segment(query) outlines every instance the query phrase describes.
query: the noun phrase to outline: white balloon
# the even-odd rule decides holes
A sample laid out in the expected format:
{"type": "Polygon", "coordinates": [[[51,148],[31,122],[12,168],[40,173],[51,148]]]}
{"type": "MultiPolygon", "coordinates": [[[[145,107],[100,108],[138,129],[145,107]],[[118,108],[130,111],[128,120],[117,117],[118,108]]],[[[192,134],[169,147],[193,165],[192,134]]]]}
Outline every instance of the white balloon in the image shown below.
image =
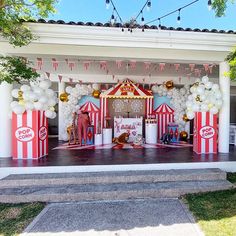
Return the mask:
{"type": "Polygon", "coordinates": [[[215,92],[215,95],[216,99],[221,99],[222,97],[221,93],[222,92],[219,91],[215,92]]]}
{"type": "Polygon", "coordinates": [[[188,92],[187,91],[185,88],[181,88],[180,91],[181,94],[184,95],[188,92]]]}
{"type": "Polygon", "coordinates": [[[18,94],[20,90],[18,89],[13,89],[11,93],[12,97],[17,98],[18,98],[19,95],[18,94]]]}
{"type": "Polygon", "coordinates": [[[213,84],[212,82],[208,81],[205,85],[206,90],[207,89],[211,89],[213,84]]]}
{"type": "Polygon", "coordinates": [[[213,92],[214,91],[219,90],[219,85],[217,84],[213,84],[212,87],[213,92]]]}
{"type": "Polygon", "coordinates": [[[13,108],[13,112],[17,114],[18,115],[22,114],[26,111],[25,110],[24,106],[18,105],[13,108]]]}
{"type": "Polygon", "coordinates": [[[38,96],[35,92],[31,91],[29,95],[29,100],[33,102],[38,100],[38,96]]]}
{"type": "Polygon", "coordinates": [[[92,84],[92,88],[95,90],[99,90],[100,89],[100,85],[96,84],[92,84]]]}
{"type": "Polygon", "coordinates": [[[35,102],[34,105],[35,110],[42,110],[43,106],[43,104],[39,102],[35,102]]]}
{"type": "Polygon", "coordinates": [[[52,89],[47,89],[45,92],[45,93],[48,97],[52,97],[56,94],[55,93],[52,89]]]}
{"type": "Polygon", "coordinates": [[[30,96],[30,91],[25,91],[23,94],[23,99],[26,101],[30,100],[29,94],[30,96]]]}
{"type": "Polygon", "coordinates": [[[207,76],[203,76],[202,79],[202,81],[205,85],[209,80],[209,78],[207,76]]]}
{"type": "Polygon", "coordinates": [[[221,107],[223,103],[222,100],[216,100],[216,102],[215,103],[218,108],[222,108],[221,107]]]}
{"type": "Polygon", "coordinates": [[[204,94],[205,88],[204,90],[204,86],[198,86],[197,89],[197,93],[200,95],[204,94]]]}
{"type": "Polygon", "coordinates": [[[29,85],[22,85],[20,89],[22,92],[25,92],[30,90],[31,89],[29,85]]]}
{"type": "Polygon", "coordinates": [[[213,106],[210,110],[211,113],[213,114],[217,114],[218,112],[218,111],[217,107],[213,106]]]}
{"type": "Polygon", "coordinates": [[[206,104],[201,104],[200,110],[203,112],[209,111],[208,110],[208,105],[206,104]]]}
{"type": "Polygon", "coordinates": [[[34,89],[34,93],[38,96],[42,96],[44,93],[43,89],[39,87],[35,87],[34,89]]]}
{"type": "Polygon", "coordinates": [[[34,104],[31,102],[26,102],[25,105],[25,109],[28,110],[33,110],[34,108],[34,104]]]}
{"type": "Polygon", "coordinates": [[[55,99],[51,98],[48,100],[48,105],[51,106],[55,106],[57,102],[56,101],[55,99]]]}
{"type": "Polygon", "coordinates": [[[13,103],[12,101],[10,105],[12,109],[16,106],[20,105],[19,104],[17,101],[13,101],[13,103]]]}
{"type": "Polygon", "coordinates": [[[190,111],[189,110],[186,114],[188,118],[189,120],[190,118],[190,120],[194,118],[195,116],[194,112],[190,111]]]}
{"type": "Polygon", "coordinates": [[[72,90],[72,88],[73,87],[70,86],[66,87],[65,91],[66,89],[66,93],[70,94],[72,90]]]}
{"type": "Polygon", "coordinates": [[[39,83],[39,87],[43,89],[48,89],[51,85],[51,81],[49,80],[44,80],[39,83]]]}
{"type": "Polygon", "coordinates": [[[192,109],[194,112],[198,112],[200,110],[200,106],[196,104],[193,104],[192,109]]]}
{"type": "Polygon", "coordinates": [[[41,97],[40,97],[38,101],[43,104],[46,104],[48,102],[48,98],[45,96],[41,97]]]}
{"type": "Polygon", "coordinates": [[[48,118],[54,117],[53,116],[54,112],[50,110],[46,110],[45,112],[45,116],[48,118]]]}

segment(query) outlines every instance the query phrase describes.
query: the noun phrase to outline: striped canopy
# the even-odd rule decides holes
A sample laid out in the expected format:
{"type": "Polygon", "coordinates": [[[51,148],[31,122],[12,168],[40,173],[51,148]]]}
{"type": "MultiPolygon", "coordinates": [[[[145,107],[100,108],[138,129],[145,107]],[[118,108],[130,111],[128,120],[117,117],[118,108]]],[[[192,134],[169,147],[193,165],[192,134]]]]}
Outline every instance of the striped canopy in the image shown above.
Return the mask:
{"type": "Polygon", "coordinates": [[[86,102],[84,105],[83,104],[80,108],[81,111],[92,112],[99,112],[100,110],[95,104],[89,101],[90,102],[86,102]]]}
{"type": "Polygon", "coordinates": [[[155,114],[159,113],[162,114],[173,114],[174,112],[174,110],[169,106],[165,103],[162,104],[156,108],[153,112],[155,114]]]}
{"type": "Polygon", "coordinates": [[[100,95],[101,97],[112,98],[153,98],[152,92],[150,92],[143,88],[137,84],[128,79],[127,79],[122,82],[117,84],[115,87],[111,88],[104,92],[100,95]]]}

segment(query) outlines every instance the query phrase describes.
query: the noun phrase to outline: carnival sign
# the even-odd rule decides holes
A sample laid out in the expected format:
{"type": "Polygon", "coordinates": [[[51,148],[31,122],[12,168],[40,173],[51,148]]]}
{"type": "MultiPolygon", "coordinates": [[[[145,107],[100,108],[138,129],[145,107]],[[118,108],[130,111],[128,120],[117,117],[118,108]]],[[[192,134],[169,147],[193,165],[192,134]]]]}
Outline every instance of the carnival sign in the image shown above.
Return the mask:
{"type": "Polygon", "coordinates": [[[215,133],[215,129],[211,126],[205,126],[201,128],[199,132],[201,137],[205,139],[209,139],[213,137],[215,133]]]}
{"type": "Polygon", "coordinates": [[[18,141],[24,142],[28,142],[32,140],[33,139],[35,135],[33,129],[29,127],[22,127],[18,128],[15,132],[15,137],[16,137],[18,141]]]}

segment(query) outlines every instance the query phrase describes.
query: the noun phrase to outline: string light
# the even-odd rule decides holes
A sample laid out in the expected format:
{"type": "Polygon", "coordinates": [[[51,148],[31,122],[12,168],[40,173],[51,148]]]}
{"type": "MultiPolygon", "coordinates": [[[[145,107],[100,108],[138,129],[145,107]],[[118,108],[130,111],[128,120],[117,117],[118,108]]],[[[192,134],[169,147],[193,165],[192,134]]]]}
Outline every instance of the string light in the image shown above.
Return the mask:
{"type": "Polygon", "coordinates": [[[143,15],[143,11],[146,6],[147,6],[147,10],[149,8],[150,10],[151,4],[151,0],[147,0],[141,9],[138,14],[134,19],[134,21],[138,21],[137,20],[140,15],[142,15],[141,21],[145,21],[142,19],[144,19],[143,15]]]}
{"type": "Polygon", "coordinates": [[[181,16],[180,18],[180,13],[181,9],[178,9],[179,13],[178,12],[177,23],[180,24],[181,16]]]}
{"type": "Polygon", "coordinates": [[[161,20],[162,19],[158,18],[159,23],[158,28],[161,29],[161,20]]]}
{"type": "Polygon", "coordinates": [[[110,0],[106,0],[106,9],[109,9],[110,4],[110,0]]]}
{"type": "Polygon", "coordinates": [[[151,7],[151,0],[148,0],[147,3],[147,10],[149,11],[151,7]]]}
{"type": "Polygon", "coordinates": [[[208,10],[210,11],[212,8],[212,1],[210,0],[208,0],[208,10]]]}
{"type": "Polygon", "coordinates": [[[115,23],[115,19],[114,12],[116,10],[114,6],[113,11],[111,17],[111,24],[114,24],[115,23]]]}

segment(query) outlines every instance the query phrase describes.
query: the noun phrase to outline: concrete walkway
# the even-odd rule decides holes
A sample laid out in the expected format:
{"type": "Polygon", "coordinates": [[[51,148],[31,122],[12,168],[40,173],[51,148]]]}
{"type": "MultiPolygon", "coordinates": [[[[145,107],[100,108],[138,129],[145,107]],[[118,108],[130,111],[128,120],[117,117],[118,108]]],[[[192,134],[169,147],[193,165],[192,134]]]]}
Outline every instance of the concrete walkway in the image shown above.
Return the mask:
{"type": "Polygon", "coordinates": [[[182,203],[177,199],[142,199],[138,200],[114,201],[85,202],[77,203],[55,203],[49,204],[31,224],[30,224],[22,235],[28,236],[35,235],[68,235],[91,236],[147,236],[196,236],[203,235],[194,221],[193,217],[182,203]]]}

